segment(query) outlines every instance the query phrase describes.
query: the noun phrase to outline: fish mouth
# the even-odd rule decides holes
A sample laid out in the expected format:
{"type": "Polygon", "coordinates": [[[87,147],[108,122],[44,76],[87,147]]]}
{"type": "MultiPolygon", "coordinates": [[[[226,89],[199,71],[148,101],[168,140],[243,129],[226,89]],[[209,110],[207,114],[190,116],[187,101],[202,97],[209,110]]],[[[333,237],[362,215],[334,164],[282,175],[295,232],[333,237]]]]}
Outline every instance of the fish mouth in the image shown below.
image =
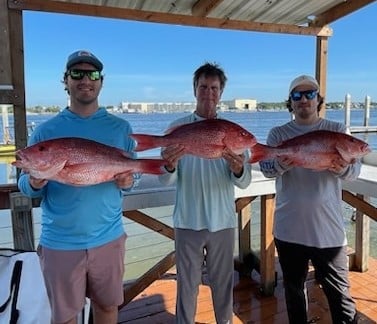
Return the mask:
{"type": "Polygon", "coordinates": [[[16,159],[22,161],[26,161],[28,160],[24,153],[22,152],[24,151],[18,150],[20,151],[16,151],[16,159]]]}
{"type": "Polygon", "coordinates": [[[370,153],[372,151],[369,145],[369,144],[366,143],[366,145],[365,143],[362,147],[362,152],[366,153],[370,153]]]}
{"type": "Polygon", "coordinates": [[[25,167],[29,166],[30,162],[30,157],[29,159],[27,154],[25,154],[21,149],[20,151],[16,151],[15,158],[16,156],[16,161],[14,162],[17,162],[24,167],[25,167]]]}

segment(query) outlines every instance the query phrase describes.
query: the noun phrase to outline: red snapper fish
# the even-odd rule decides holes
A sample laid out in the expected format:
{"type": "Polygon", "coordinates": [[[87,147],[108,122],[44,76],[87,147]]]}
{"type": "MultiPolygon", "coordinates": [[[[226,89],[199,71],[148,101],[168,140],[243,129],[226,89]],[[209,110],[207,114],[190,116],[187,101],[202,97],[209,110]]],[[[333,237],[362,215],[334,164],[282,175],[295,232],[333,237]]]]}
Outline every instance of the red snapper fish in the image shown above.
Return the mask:
{"type": "Polygon", "coordinates": [[[332,166],[335,159],[341,157],[347,162],[352,163],[354,159],[360,158],[370,152],[371,150],[367,143],[357,138],[347,134],[338,132],[323,130],[317,130],[286,140],[276,147],[273,147],[257,143],[251,150],[252,155],[249,161],[251,163],[278,157],[288,157],[292,159],[295,166],[301,167],[314,170],[325,170],[332,166]]]}
{"type": "Polygon", "coordinates": [[[185,148],[185,153],[208,159],[222,158],[223,149],[228,148],[236,154],[240,154],[257,143],[256,138],[249,132],[237,124],[227,120],[221,119],[207,119],[201,121],[185,124],[169,129],[165,135],[132,134],[131,137],[137,141],[137,145],[134,151],[142,151],[158,147],[165,147],[176,144],[182,144],[185,148]]]}
{"type": "Polygon", "coordinates": [[[91,185],[114,180],[115,175],[128,171],[135,173],[141,173],[160,174],[164,173],[162,168],[165,162],[160,159],[132,159],[126,151],[90,140],[81,138],[71,137],[67,138],[60,138],[43,141],[22,149],[16,151],[17,160],[11,163],[15,166],[35,177],[35,178],[53,180],[62,183],[77,186],[91,185]]]}

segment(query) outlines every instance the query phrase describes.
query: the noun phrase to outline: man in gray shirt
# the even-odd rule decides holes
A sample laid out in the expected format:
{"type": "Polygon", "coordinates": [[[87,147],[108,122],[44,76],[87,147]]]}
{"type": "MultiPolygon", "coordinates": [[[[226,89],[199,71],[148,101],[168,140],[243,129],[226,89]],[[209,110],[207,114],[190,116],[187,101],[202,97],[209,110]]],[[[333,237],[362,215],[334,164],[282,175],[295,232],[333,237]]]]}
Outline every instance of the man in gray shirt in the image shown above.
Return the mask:
{"type": "MultiPolygon", "coordinates": [[[[307,323],[307,300],[305,284],[310,259],[315,269],[317,279],[322,286],[328,300],[332,318],[333,324],[348,323],[357,323],[355,304],[349,293],[348,268],[346,250],[347,243],[342,212],[342,192],[341,179],[349,180],[356,179],[360,172],[361,162],[357,160],[350,164],[339,156],[328,170],[320,171],[315,171],[299,167],[294,167],[291,159],[287,157],[279,157],[275,159],[260,161],[261,170],[266,177],[276,177],[276,205],[274,229],[275,241],[283,274],[286,302],[290,324],[300,324],[307,323]]],[[[293,120],[283,125],[271,129],[267,139],[267,145],[276,146],[288,139],[316,130],[326,130],[345,133],[347,129],[343,124],[321,118],[319,112],[323,99],[320,95],[318,82],[311,76],[302,75],[293,80],[290,86],[287,107],[294,116],[293,120]]]]}

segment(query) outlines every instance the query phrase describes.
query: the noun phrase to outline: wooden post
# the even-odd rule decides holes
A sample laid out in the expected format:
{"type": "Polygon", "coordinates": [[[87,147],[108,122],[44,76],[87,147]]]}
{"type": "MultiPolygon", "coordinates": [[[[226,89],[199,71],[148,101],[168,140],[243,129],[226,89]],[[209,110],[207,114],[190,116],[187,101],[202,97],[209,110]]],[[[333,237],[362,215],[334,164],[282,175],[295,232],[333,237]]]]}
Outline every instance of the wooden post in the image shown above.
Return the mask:
{"type": "Polygon", "coordinates": [[[239,262],[244,263],[247,255],[250,254],[251,248],[251,203],[246,205],[242,210],[238,211],[238,229],[239,237],[238,241],[239,255],[239,262]]]}
{"type": "Polygon", "coordinates": [[[366,96],[365,99],[364,116],[364,126],[369,126],[370,112],[370,106],[371,100],[370,96],[366,96]]]}
{"type": "Polygon", "coordinates": [[[261,279],[262,285],[261,290],[264,295],[269,296],[273,295],[276,284],[275,263],[275,247],[273,235],[273,226],[275,206],[275,195],[262,195],[261,198],[261,235],[260,258],[261,279]]]}
{"type": "Polygon", "coordinates": [[[3,136],[2,143],[7,144],[9,144],[11,141],[9,130],[9,126],[8,109],[9,105],[1,104],[0,103],[1,108],[2,120],[2,126],[3,136]]]}
{"type": "Polygon", "coordinates": [[[251,214],[252,210],[251,205],[252,201],[258,197],[254,196],[252,197],[245,197],[236,199],[236,211],[238,215],[238,257],[234,263],[235,270],[238,271],[241,276],[250,276],[254,269],[259,272],[260,270],[258,257],[254,254],[251,248],[251,214]]]}
{"type": "Polygon", "coordinates": [[[344,104],[345,110],[345,122],[344,122],[348,131],[350,130],[350,126],[351,112],[351,95],[349,94],[348,93],[345,97],[345,106],[344,104]]]}
{"type": "MultiPolygon", "coordinates": [[[[355,243],[355,258],[353,266],[357,271],[364,272],[368,270],[368,262],[370,246],[370,218],[359,210],[356,210],[356,220],[355,243]]],[[[363,195],[357,194],[357,197],[364,200],[364,201],[368,201],[370,199],[367,197],[363,197],[363,195]]]]}
{"type": "Polygon", "coordinates": [[[12,216],[12,224],[13,236],[14,248],[29,251],[35,251],[34,236],[33,227],[32,206],[32,202],[31,198],[25,196],[19,192],[13,192],[9,194],[11,214],[12,216]]]}
{"type": "Polygon", "coordinates": [[[328,50],[329,36],[316,36],[316,60],[315,64],[316,66],[316,70],[315,77],[319,83],[320,89],[320,94],[324,99],[324,101],[320,108],[319,114],[321,118],[325,118],[326,112],[326,104],[325,99],[326,101],[327,76],[328,54],[328,50]]]}

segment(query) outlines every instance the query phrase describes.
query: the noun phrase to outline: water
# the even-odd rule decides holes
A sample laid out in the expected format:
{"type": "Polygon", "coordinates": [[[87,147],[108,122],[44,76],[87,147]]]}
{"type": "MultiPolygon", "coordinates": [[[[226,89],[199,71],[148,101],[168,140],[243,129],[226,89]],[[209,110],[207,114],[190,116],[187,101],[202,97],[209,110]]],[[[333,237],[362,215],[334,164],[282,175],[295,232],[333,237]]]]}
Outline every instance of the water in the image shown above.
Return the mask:
{"type": "MultiPolygon", "coordinates": [[[[280,125],[290,120],[290,114],[285,110],[280,111],[245,112],[223,112],[222,116],[239,124],[254,134],[260,143],[265,143],[269,131],[272,127],[280,125]]],[[[135,133],[144,133],[161,135],[172,121],[188,113],[173,113],[171,114],[150,114],[146,115],[134,114],[122,114],[121,116],[129,121],[132,126],[135,133]]],[[[364,115],[364,110],[354,110],[351,114],[351,126],[359,126],[363,125],[364,115]]],[[[344,123],[344,111],[340,110],[328,110],[326,116],[326,118],[344,123]]],[[[361,138],[369,143],[375,151],[377,149],[377,134],[369,134],[365,135],[357,134],[356,136],[361,138]]],[[[369,125],[377,125],[377,109],[370,110],[370,116],[369,125]]],[[[149,151],[143,154],[150,154],[149,151]]]]}
{"type": "MultiPolygon", "coordinates": [[[[141,266],[145,271],[173,249],[173,244],[170,240],[162,239],[160,235],[147,230],[143,227],[124,218],[125,230],[130,234],[130,238],[127,242],[127,263],[126,279],[136,278],[140,272],[141,266]],[[153,258],[145,259],[145,255],[149,255],[155,253],[153,258]]],[[[290,114],[285,110],[280,111],[244,112],[223,112],[222,116],[239,124],[254,134],[259,142],[265,143],[269,131],[272,127],[286,123],[290,120],[290,114]]],[[[129,121],[135,133],[142,133],[162,135],[172,121],[189,113],[155,113],[153,114],[117,114],[121,117],[129,121]]],[[[10,215],[9,211],[0,211],[0,247],[12,247],[12,236],[10,215]]],[[[0,183],[16,183],[16,170],[9,163],[12,159],[0,162],[0,183]]],[[[259,205],[257,200],[253,205],[252,230],[252,243],[253,249],[258,250],[259,242],[259,205]]],[[[349,239],[349,245],[354,247],[354,229],[355,223],[351,220],[353,209],[344,202],[344,217],[349,239]]],[[[172,206],[164,208],[156,208],[142,211],[147,214],[152,215],[167,224],[171,225],[172,206]]],[[[377,224],[371,221],[371,255],[377,258],[377,224]]],[[[352,126],[363,126],[364,111],[360,110],[353,110],[351,114],[352,126]]],[[[375,152],[377,148],[377,136],[374,132],[366,135],[360,134],[355,135],[369,143],[375,152]]],[[[326,118],[344,123],[344,111],[334,110],[327,110],[326,118]]],[[[37,126],[53,116],[53,115],[27,115],[27,124],[34,122],[37,126]]],[[[40,208],[35,208],[33,212],[35,227],[35,238],[37,242],[40,231],[40,208]]],[[[139,157],[159,156],[160,148],[138,153],[139,157]]],[[[377,109],[371,109],[369,125],[377,126],[377,109]]],[[[8,123],[12,126],[12,119],[8,123]]]]}
{"type": "MultiPolygon", "coordinates": [[[[273,127],[290,121],[290,114],[285,110],[280,111],[241,112],[223,112],[222,116],[239,124],[254,134],[260,143],[265,143],[269,130],[273,127]]],[[[133,129],[134,133],[142,133],[162,135],[172,121],[180,117],[187,115],[189,113],[155,113],[151,114],[119,114],[117,115],[129,121],[133,129]]],[[[16,169],[9,164],[13,159],[0,160],[0,183],[15,183],[16,169]]],[[[351,126],[363,126],[364,110],[353,110],[351,113],[351,126]]],[[[53,116],[47,114],[43,115],[27,115],[27,124],[35,123],[35,125],[39,125],[53,116]]],[[[377,150],[377,136],[374,132],[369,134],[356,134],[356,136],[368,142],[371,146],[373,150],[377,150]]],[[[344,123],[344,110],[328,110],[326,114],[326,118],[344,123]]],[[[159,156],[161,149],[154,149],[138,153],[139,157],[159,156]]],[[[374,126],[377,125],[377,108],[370,110],[370,120],[369,124],[374,126]]],[[[12,115],[10,115],[9,125],[13,125],[12,115]]],[[[2,138],[2,127],[0,127],[0,138],[2,138]]]]}

